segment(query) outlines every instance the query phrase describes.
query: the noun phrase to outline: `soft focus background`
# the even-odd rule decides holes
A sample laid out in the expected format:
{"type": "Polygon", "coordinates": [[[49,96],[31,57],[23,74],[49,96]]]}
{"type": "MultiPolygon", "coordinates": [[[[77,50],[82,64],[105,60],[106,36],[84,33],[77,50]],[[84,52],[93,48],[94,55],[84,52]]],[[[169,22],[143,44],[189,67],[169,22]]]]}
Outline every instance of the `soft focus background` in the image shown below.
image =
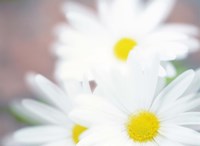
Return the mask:
{"type": "MultiPolygon", "coordinates": [[[[33,71],[44,75],[53,80],[54,65],[56,58],[52,55],[50,50],[51,46],[55,40],[53,33],[54,26],[66,20],[60,9],[60,8],[64,0],[0,0],[0,138],[20,126],[18,122],[9,114],[8,108],[9,102],[26,97],[30,98],[35,96],[28,90],[24,81],[24,77],[28,72],[33,71]]],[[[177,4],[168,21],[173,22],[181,22],[195,24],[200,28],[200,0],[177,0],[177,4]]],[[[188,59],[182,62],[187,68],[195,68],[200,67],[200,52],[190,55],[188,59]]],[[[92,7],[94,6],[94,0],[78,0],[92,7]]]]}

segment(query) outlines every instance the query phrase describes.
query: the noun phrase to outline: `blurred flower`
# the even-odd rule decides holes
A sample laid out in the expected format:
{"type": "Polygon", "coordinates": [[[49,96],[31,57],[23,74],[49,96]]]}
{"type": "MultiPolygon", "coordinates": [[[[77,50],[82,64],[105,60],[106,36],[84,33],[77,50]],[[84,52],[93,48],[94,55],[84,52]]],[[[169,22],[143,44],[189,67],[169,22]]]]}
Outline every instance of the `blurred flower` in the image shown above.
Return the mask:
{"type": "Polygon", "coordinates": [[[113,71],[109,74],[100,71],[104,75],[95,78],[98,85],[93,95],[80,95],[77,99],[78,106],[70,113],[70,117],[75,121],[80,124],[88,127],[88,130],[83,134],[81,139],[77,146],[94,146],[92,145],[100,146],[104,145],[131,146],[135,145],[156,146],[165,146],[174,145],[178,146],[187,145],[199,145],[200,133],[197,132],[195,128],[191,128],[191,126],[198,125],[200,124],[200,113],[196,110],[200,103],[199,94],[196,94],[200,87],[200,70],[196,74],[193,70],[189,70],[183,73],[170,84],[162,90],[158,90],[158,79],[159,63],[158,59],[154,59],[147,68],[141,68],[138,61],[132,53],[128,62],[130,69],[129,74],[124,75],[119,72],[113,71]]]}
{"type": "MultiPolygon", "coordinates": [[[[38,92],[43,98],[44,102],[40,102],[33,100],[27,99],[22,102],[28,113],[32,115],[32,119],[36,119],[39,118],[42,124],[34,127],[25,128],[14,133],[13,138],[11,137],[12,142],[21,145],[32,145],[37,146],[35,145],[54,146],[54,145],[61,146],[75,146],[79,140],[79,136],[86,130],[86,128],[73,122],[69,119],[68,114],[74,105],[73,98],[81,93],[90,93],[90,86],[85,81],[82,86],[80,82],[69,82],[68,90],[68,96],[60,89],[55,85],[42,76],[38,75],[36,76],[31,76],[29,81],[32,85],[34,90],[38,92]]],[[[9,146],[9,142],[7,145],[9,146]]]]}
{"type": "MultiPolygon", "coordinates": [[[[96,16],[93,11],[77,3],[66,3],[64,10],[70,25],[69,26],[65,24],[57,28],[57,33],[60,40],[54,45],[54,50],[60,59],[57,64],[56,69],[56,76],[63,81],[64,80],[69,78],[82,79],[84,73],[89,73],[91,68],[95,66],[115,65],[121,68],[123,68],[129,54],[133,50],[138,52],[142,63],[147,63],[149,54],[158,53],[161,61],[165,61],[169,61],[187,56],[188,52],[193,51],[198,47],[198,42],[193,36],[197,34],[197,28],[191,25],[179,24],[163,24],[174,5],[175,0],[155,0],[151,1],[146,5],[143,4],[141,0],[114,0],[110,1],[106,0],[97,0],[97,6],[98,12],[96,16]]],[[[160,76],[174,76],[175,72],[174,68],[166,62],[164,66],[167,69],[160,68],[160,76]],[[169,71],[169,74],[165,71],[169,71]]]]}

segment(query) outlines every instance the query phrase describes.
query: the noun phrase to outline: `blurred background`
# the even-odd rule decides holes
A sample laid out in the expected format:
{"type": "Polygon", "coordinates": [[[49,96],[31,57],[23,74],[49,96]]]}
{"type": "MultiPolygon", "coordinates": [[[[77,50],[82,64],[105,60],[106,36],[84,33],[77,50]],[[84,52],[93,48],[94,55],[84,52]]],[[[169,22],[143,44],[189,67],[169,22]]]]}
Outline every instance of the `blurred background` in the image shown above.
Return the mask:
{"type": "MultiPolygon", "coordinates": [[[[17,100],[25,97],[31,98],[35,96],[28,90],[24,81],[24,77],[27,72],[33,71],[44,75],[52,80],[53,80],[54,65],[56,58],[51,53],[50,49],[56,38],[54,36],[53,31],[56,25],[66,21],[64,16],[61,10],[61,6],[64,0],[0,0],[0,138],[22,125],[17,122],[9,113],[8,106],[11,101],[17,100]]],[[[180,22],[194,24],[200,28],[200,0],[177,0],[176,6],[168,20],[170,22],[180,22]]],[[[187,60],[183,60],[182,63],[189,68],[196,68],[200,67],[200,52],[197,52],[189,56],[187,60]]],[[[75,0],[90,6],[94,8],[94,0],[75,0]]]]}

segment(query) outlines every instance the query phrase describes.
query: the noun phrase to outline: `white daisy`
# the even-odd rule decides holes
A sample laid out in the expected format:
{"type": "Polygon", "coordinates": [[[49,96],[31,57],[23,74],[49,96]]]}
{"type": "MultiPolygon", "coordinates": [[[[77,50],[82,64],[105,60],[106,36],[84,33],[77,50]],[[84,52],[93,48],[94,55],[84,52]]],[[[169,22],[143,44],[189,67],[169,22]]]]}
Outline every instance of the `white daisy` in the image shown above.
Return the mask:
{"type": "Polygon", "coordinates": [[[196,146],[200,145],[200,133],[198,133],[196,128],[192,128],[191,126],[200,125],[200,112],[195,108],[199,107],[200,103],[199,95],[197,93],[200,87],[200,72],[196,73],[192,70],[188,70],[181,75],[170,84],[158,93],[157,94],[158,78],[158,70],[159,66],[158,61],[154,60],[152,64],[143,69],[141,67],[138,62],[134,58],[136,57],[131,55],[131,60],[127,60],[130,66],[130,70],[129,74],[124,76],[119,72],[114,71],[110,74],[102,76],[96,77],[97,83],[98,85],[93,95],[80,95],[77,101],[78,106],[70,113],[70,117],[75,121],[90,128],[82,135],[80,143],[79,141],[78,146],[138,146],[196,146]]]}
{"type": "MultiPolygon", "coordinates": [[[[57,77],[62,79],[71,78],[82,79],[83,73],[88,73],[93,66],[118,65],[124,66],[130,51],[135,50],[139,51],[141,56],[143,56],[141,62],[145,62],[146,57],[153,52],[158,52],[161,61],[168,61],[187,56],[188,52],[197,48],[199,43],[193,36],[197,34],[197,28],[191,25],[173,24],[162,24],[167,17],[174,5],[175,0],[155,0],[149,1],[146,5],[142,3],[142,0],[97,0],[97,15],[92,10],[77,3],[67,3],[64,9],[67,19],[70,25],[65,24],[59,27],[58,28],[57,32],[59,40],[55,45],[54,49],[60,60],[57,64],[56,75],[57,77]]],[[[166,71],[161,69],[161,75],[165,77],[166,71]]],[[[174,75],[173,70],[169,73],[174,75]]]]}
{"type": "Polygon", "coordinates": [[[29,114],[32,114],[32,119],[39,118],[42,124],[37,126],[25,128],[14,133],[14,138],[13,143],[24,145],[31,145],[35,146],[39,145],[46,146],[75,146],[79,140],[79,136],[86,130],[86,128],[73,122],[69,119],[68,114],[74,105],[73,98],[81,93],[90,93],[90,87],[88,83],[84,82],[82,84],[78,82],[69,83],[68,90],[67,89],[68,96],[60,89],[55,85],[42,76],[38,75],[31,78],[31,82],[34,90],[38,92],[41,97],[45,97],[42,100],[46,102],[41,102],[28,99],[22,101],[23,105],[26,109],[29,114]]]}

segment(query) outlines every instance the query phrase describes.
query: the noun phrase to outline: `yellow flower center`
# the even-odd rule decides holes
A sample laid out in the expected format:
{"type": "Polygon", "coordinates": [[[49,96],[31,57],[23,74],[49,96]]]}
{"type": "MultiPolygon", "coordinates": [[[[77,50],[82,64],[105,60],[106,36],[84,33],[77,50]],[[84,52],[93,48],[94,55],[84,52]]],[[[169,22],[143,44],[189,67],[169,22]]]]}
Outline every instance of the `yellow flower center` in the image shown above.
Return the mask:
{"type": "Polygon", "coordinates": [[[117,58],[122,61],[126,61],[128,57],[130,51],[134,49],[134,48],[137,44],[138,43],[134,40],[129,38],[124,38],[120,39],[115,45],[114,48],[114,53],[117,58]]]}
{"type": "Polygon", "coordinates": [[[80,125],[75,125],[72,130],[72,137],[75,143],[77,144],[79,142],[79,138],[82,133],[86,130],[88,129],[80,125]]]}
{"type": "Polygon", "coordinates": [[[155,114],[152,113],[147,111],[142,111],[135,115],[131,115],[129,118],[128,122],[126,126],[127,130],[127,132],[129,136],[133,141],[142,143],[145,142],[151,141],[158,135],[158,131],[160,127],[160,123],[158,119],[155,114]]]}

